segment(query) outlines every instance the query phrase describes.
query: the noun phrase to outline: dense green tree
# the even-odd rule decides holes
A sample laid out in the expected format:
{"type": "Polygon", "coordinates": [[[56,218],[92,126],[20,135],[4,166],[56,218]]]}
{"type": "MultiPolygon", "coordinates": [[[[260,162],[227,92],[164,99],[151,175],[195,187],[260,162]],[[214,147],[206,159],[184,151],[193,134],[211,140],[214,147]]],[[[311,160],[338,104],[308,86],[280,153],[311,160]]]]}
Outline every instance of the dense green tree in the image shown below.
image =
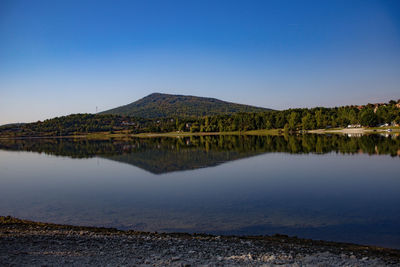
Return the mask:
{"type": "Polygon", "coordinates": [[[316,128],[315,127],[315,125],[314,120],[311,114],[309,113],[307,113],[302,119],[302,127],[304,130],[308,130],[316,128]]]}
{"type": "Polygon", "coordinates": [[[299,114],[296,112],[291,112],[288,120],[288,126],[289,130],[296,130],[297,126],[297,125],[299,122],[299,114]]]}
{"type": "Polygon", "coordinates": [[[360,117],[359,122],[360,120],[361,125],[366,126],[375,126],[377,123],[377,117],[373,110],[369,108],[366,108],[361,111],[363,112],[360,112],[360,117]]]}

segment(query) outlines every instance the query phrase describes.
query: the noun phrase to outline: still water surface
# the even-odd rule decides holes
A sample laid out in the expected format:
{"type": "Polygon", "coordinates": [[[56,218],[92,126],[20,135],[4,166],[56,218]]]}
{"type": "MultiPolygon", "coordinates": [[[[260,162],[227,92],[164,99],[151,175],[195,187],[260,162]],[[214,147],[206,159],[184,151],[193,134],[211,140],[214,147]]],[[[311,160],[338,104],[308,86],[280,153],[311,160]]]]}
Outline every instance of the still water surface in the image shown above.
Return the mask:
{"type": "Polygon", "coordinates": [[[55,139],[0,141],[0,215],[9,215],[26,219],[67,224],[101,226],[150,231],[163,231],[202,232],[217,234],[259,235],[280,233],[308,238],[369,244],[400,248],[400,137],[366,136],[352,138],[341,136],[306,135],[281,137],[231,136],[175,138],[134,139],[127,141],[98,141],[55,139]]]}

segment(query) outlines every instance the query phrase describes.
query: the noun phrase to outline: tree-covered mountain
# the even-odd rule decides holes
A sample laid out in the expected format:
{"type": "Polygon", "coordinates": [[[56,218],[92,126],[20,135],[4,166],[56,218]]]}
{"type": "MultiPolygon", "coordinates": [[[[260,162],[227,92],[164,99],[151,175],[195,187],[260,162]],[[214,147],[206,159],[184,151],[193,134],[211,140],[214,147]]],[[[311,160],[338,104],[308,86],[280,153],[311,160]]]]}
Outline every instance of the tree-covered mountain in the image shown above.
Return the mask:
{"type": "Polygon", "coordinates": [[[177,117],[194,117],[230,114],[241,112],[264,112],[270,110],[270,109],[246,105],[227,102],[218,99],[183,95],[175,95],[158,93],[154,93],[127,105],[122,106],[99,113],[102,114],[108,114],[139,117],[144,118],[154,118],[177,117]]]}
{"type": "Polygon", "coordinates": [[[268,129],[282,129],[286,132],[296,132],[304,130],[352,127],[368,127],[383,126],[398,127],[400,123],[400,100],[387,103],[369,104],[361,106],[349,106],[329,108],[318,107],[310,109],[306,108],[290,109],[281,111],[247,112],[209,116],[144,118],[124,115],[102,114],[74,114],[26,124],[15,124],[0,126],[0,137],[5,138],[25,137],[66,136],[84,135],[92,133],[116,133],[121,132],[125,135],[143,133],[193,132],[213,133],[218,132],[238,132],[268,129]]]}

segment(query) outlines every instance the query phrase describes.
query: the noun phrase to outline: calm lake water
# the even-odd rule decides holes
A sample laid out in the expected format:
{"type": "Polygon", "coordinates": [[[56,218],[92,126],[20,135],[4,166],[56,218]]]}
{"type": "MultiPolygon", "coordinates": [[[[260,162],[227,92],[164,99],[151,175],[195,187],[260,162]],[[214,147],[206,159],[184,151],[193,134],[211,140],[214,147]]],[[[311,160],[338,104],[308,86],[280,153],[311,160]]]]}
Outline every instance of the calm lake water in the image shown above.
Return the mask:
{"type": "Polygon", "coordinates": [[[400,248],[400,137],[374,135],[358,137],[315,135],[299,136],[215,136],[183,138],[163,138],[102,141],[72,140],[66,139],[0,140],[0,215],[9,215],[26,219],[67,224],[101,226],[151,231],[203,232],[217,234],[259,235],[280,233],[308,238],[369,244],[400,248]]]}

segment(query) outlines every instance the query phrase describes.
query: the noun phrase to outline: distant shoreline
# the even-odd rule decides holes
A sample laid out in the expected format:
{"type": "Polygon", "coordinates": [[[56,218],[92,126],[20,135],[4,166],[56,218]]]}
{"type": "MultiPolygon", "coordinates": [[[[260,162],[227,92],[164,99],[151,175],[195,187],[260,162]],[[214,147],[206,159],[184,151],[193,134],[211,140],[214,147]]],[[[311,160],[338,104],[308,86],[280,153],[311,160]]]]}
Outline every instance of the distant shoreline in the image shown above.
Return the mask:
{"type": "Polygon", "coordinates": [[[113,133],[105,132],[82,134],[77,135],[55,136],[18,136],[14,137],[6,136],[0,136],[0,139],[39,139],[52,138],[56,139],[61,138],[81,138],[94,139],[127,138],[141,138],[164,137],[179,137],[202,136],[229,135],[278,135],[283,132],[278,129],[273,129],[269,130],[263,130],[245,131],[223,132],[179,132],[157,133],[141,133],[137,134],[119,133],[113,133]]]}
{"type": "Polygon", "coordinates": [[[265,264],[284,264],[288,266],[309,265],[320,265],[329,266],[333,265],[358,266],[398,266],[400,262],[400,250],[362,245],[305,239],[283,235],[263,236],[217,236],[205,234],[165,233],[155,233],[132,231],[124,231],[111,228],[88,227],[36,222],[9,217],[0,217],[0,261],[6,265],[57,265],[61,264],[84,265],[126,265],[145,264],[155,266],[171,265],[175,266],[220,265],[246,265],[257,266],[265,264]]]}
{"type": "Polygon", "coordinates": [[[398,127],[390,127],[380,128],[374,127],[376,128],[348,128],[328,129],[323,129],[311,130],[307,131],[307,133],[326,134],[332,133],[341,134],[369,134],[390,133],[400,133],[400,128],[398,127]],[[392,131],[388,132],[389,128],[392,131]]]}
{"type": "Polygon", "coordinates": [[[81,139],[79,138],[96,139],[109,139],[114,138],[118,139],[131,138],[144,138],[167,137],[179,137],[202,136],[231,135],[256,135],[263,136],[291,134],[367,134],[379,134],[386,133],[391,134],[400,133],[400,127],[389,127],[381,128],[376,127],[374,128],[342,128],[322,129],[298,131],[285,133],[283,129],[256,130],[246,131],[218,132],[179,132],[157,133],[144,133],[134,134],[122,132],[111,133],[107,132],[100,132],[76,135],[56,136],[17,136],[13,137],[9,136],[0,136],[0,139],[43,139],[47,138],[51,139],[66,138],[74,138],[81,139]],[[388,129],[392,129],[389,133],[388,129]]]}

